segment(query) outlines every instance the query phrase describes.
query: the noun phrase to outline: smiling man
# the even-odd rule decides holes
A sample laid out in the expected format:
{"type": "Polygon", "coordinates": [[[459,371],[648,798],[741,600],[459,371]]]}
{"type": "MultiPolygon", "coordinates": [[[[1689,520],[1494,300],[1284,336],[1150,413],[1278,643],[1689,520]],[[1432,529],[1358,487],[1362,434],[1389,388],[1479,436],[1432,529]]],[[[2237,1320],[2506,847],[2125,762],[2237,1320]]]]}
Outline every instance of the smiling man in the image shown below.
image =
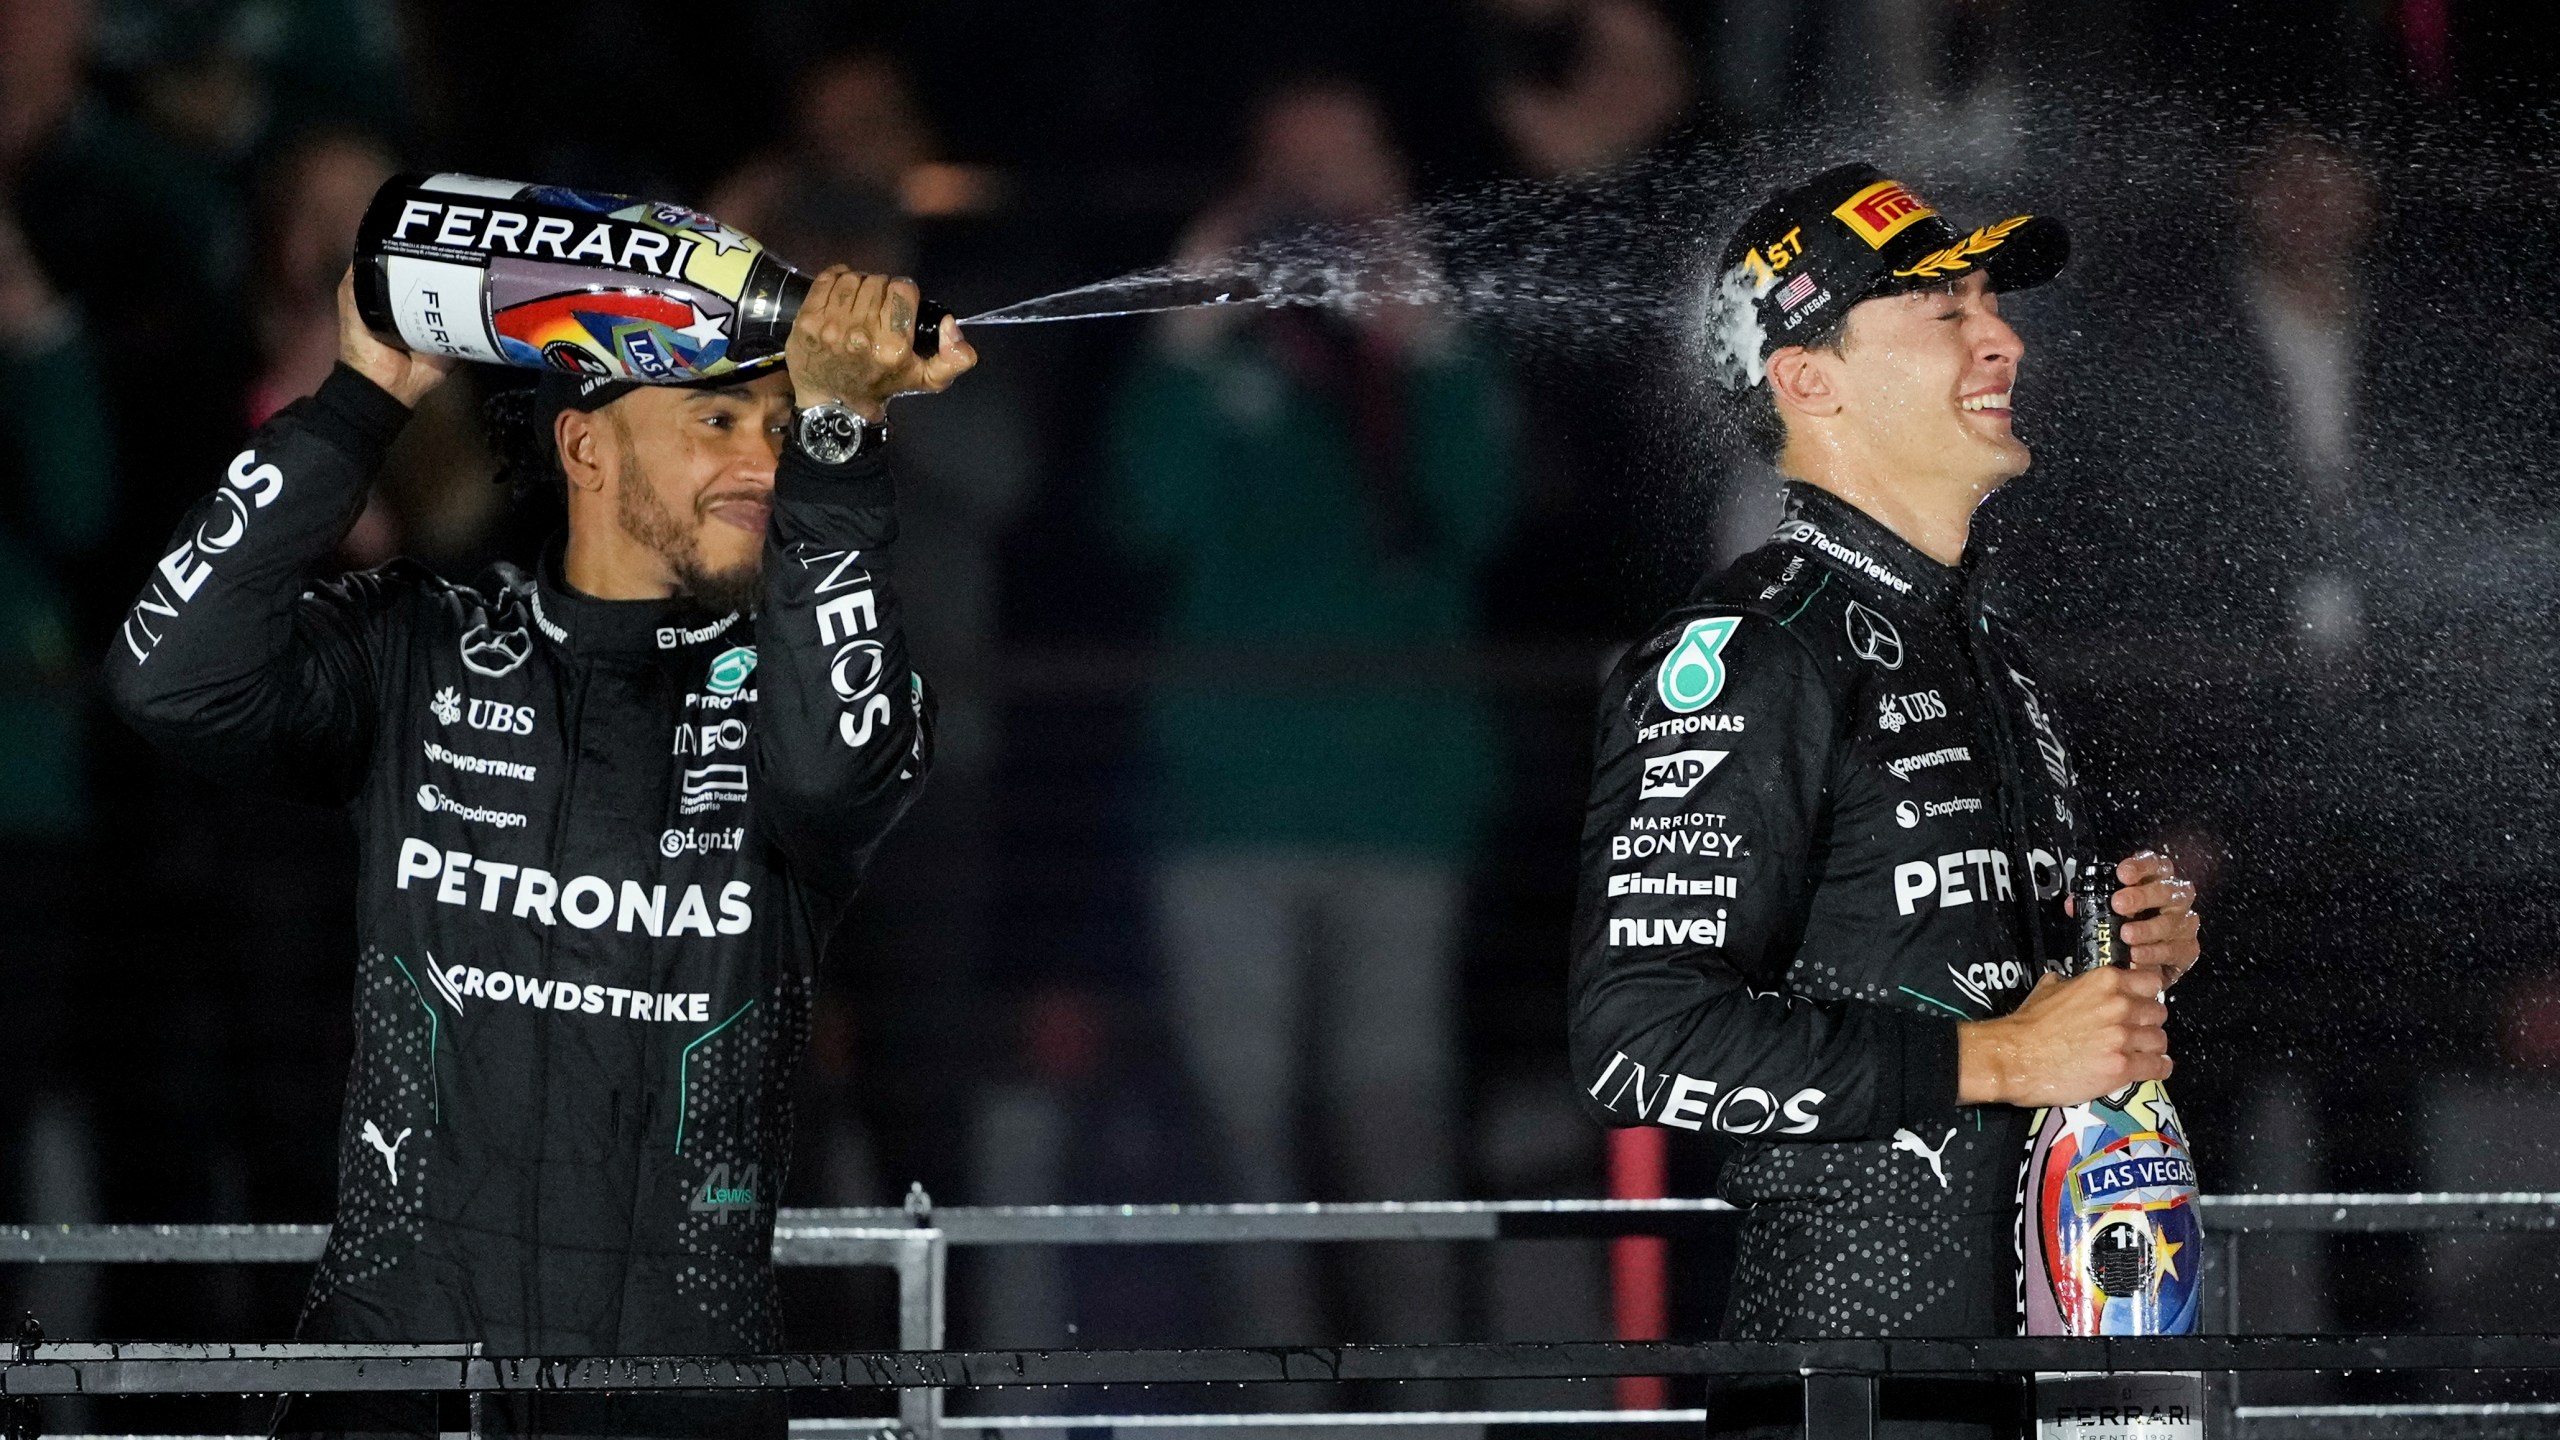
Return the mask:
{"type": "MultiPolygon", "coordinates": [[[[533,574],[502,565],[476,586],[451,585],[404,561],[361,574],[326,575],[389,441],[452,363],[390,347],[368,332],[341,285],[339,366],[323,386],[261,429],[179,527],[110,650],[108,679],[118,711],[163,750],[218,779],[350,812],[361,849],[355,1053],[340,1129],[340,1207],[298,1331],[313,1341],[479,1341],[495,1354],[691,1354],[773,1350],[779,1343],[769,1244],[789,1143],[788,1095],[807,1035],[814,963],[882,837],[915,795],[932,756],[925,690],[909,668],[890,578],[892,487],[878,450],[891,394],[945,388],[975,357],[948,320],[933,359],[913,353],[914,286],[834,269],[815,280],[781,359],[718,387],[658,388],[546,376],[537,413],[567,494],[568,536],[533,574]]],[[[782,1436],[779,1400],[543,1395],[482,1404],[470,1428],[487,1433],[782,1436]]],[[[431,1398],[312,1397],[283,1417],[288,1431],[433,1435],[443,1428],[431,1398]]]]}
{"type": "MultiPolygon", "coordinates": [[[[1786,518],[1771,541],[1704,584],[1619,664],[1604,690],[1586,823],[1568,1027],[1577,1082],[1604,1123],[1660,1125],[1729,1144],[1719,1191],[1747,1212],[1723,1330],[1732,1338],[2014,1334],[2016,1189],[2033,1107],[2081,1101],[2169,1073],[2160,992],[2198,956],[2191,890],[2156,857],[2122,861],[2124,927],[2136,967],[2061,981],[2041,975],[2069,952],[2066,875],[2088,848],[2070,754],[2008,624],[1985,604],[1967,540],[1974,508],[2030,461],[2010,422],[2024,345],[2000,314],[2001,292],[2044,283],[2063,267],[2068,237],[2054,220],[2022,216],[1964,233],[1873,167],[1852,164],[1778,196],[1748,219],[1724,252],[1710,329],[1751,439],[1788,479],[1786,518]]],[[[1886,1386],[1886,1434],[2007,1434],[2018,1398],[2001,1385],[1886,1386]]],[[[1709,1412],[1716,1431],[1792,1433],[1803,1421],[1791,1383],[1719,1386],[1709,1412]]]]}

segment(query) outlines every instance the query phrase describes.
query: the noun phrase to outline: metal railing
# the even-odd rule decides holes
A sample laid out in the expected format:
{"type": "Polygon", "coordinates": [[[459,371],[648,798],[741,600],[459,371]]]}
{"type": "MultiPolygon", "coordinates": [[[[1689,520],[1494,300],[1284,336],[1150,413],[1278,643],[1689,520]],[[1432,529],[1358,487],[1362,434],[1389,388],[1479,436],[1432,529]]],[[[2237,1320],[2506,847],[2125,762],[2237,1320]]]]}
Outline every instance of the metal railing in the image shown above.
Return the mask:
{"type": "MultiPolygon", "coordinates": [[[[2034,1370],[2560,1370],[2560,1336],[2241,1336],[2236,1260],[2243,1238],[2261,1234],[2560,1232],[2560,1194],[2537,1192],[2225,1195],[2199,1198],[2211,1242],[2204,1272],[2216,1336],[2064,1341],[2022,1339],[1462,1345],[1140,1351],[945,1351],[949,1251],[953,1246],[1394,1242],[1676,1236],[1730,1221],[1734,1209],[1716,1200],[1584,1200],[1285,1205],[934,1207],[918,1187],[903,1208],[787,1210],[778,1215],[773,1256],[781,1267],[890,1267],[900,1276],[900,1351],[826,1356],[539,1360],[483,1356],[473,1347],[40,1345],[0,1371],[0,1394],[273,1393],[324,1389],[897,1388],[900,1426],[925,1440],[945,1429],[987,1431],[1105,1427],[1698,1422],[1699,1410],[1461,1411],[1189,1416],[945,1415],[942,1393],[953,1386],[1405,1379],[1506,1379],[1771,1373],[1808,1376],[1808,1405],[1837,1416],[1872,1413],[1874,1380],[1890,1375],[2018,1373],[2034,1370]]],[[[319,1258],[327,1226],[0,1226],[0,1263],[306,1263],[319,1258]]],[[[2531,1406],[2233,1407],[2225,1410],[2259,1436],[2312,1432],[2324,1421],[2365,1427],[2417,1417],[2539,1415],[2531,1406]]],[[[801,1421],[796,1434],[852,1434],[880,1421],[801,1421]]]]}

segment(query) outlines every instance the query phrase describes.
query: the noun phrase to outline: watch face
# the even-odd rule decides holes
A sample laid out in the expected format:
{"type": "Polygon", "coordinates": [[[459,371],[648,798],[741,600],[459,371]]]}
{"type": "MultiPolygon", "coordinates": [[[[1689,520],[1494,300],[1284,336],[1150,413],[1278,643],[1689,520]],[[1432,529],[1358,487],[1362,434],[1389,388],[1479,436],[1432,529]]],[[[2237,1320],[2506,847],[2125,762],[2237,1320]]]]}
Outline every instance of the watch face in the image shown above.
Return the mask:
{"type": "Polygon", "coordinates": [[[859,417],[841,405],[825,404],[803,410],[798,417],[796,432],[801,448],[813,459],[824,464],[841,463],[859,453],[863,446],[868,425],[859,417]]]}

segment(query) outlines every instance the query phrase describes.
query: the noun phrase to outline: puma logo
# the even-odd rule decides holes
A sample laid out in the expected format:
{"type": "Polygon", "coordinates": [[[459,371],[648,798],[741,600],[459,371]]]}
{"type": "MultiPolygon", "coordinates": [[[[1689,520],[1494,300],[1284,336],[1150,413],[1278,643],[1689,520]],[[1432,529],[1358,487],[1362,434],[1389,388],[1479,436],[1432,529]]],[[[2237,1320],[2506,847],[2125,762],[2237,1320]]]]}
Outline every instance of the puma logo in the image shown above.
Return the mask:
{"type": "Polygon", "coordinates": [[[1896,1152],[1909,1152],[1925,1160],[1945,1191],[1952,1188],[1943,1166],[1943,1154],[1957,1132],[1955,1127],[1950,1128],[1934,1150],[1908,1129],[1899,1129],[1894,1133],[1892,1149],[1896,1152]]]}
{"type": "Polygon", "coordinates": [[[386,1162],[393,1186],[398,1184],[397,1151],[412,1134],[412,1129],[403,1127],[396,1139],[386,1141],[381,1130],[374,1121],[368,1119],[363,1124],[361,1135],[363,1139],[381,1153],[386,1162]]]}

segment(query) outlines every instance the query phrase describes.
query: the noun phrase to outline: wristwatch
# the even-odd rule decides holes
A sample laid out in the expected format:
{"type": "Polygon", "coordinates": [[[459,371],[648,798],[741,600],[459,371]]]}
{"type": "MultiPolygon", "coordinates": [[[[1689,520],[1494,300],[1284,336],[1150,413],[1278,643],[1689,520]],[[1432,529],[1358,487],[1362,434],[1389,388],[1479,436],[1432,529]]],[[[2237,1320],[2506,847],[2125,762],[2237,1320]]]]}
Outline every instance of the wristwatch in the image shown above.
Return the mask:
{"type": "Polygon", "coordinates": [[[824,401],[798,410],[793,434],[800,451],[821,465],[838,465],[881,446],[889,438],[886,422],[872,422],[837,401],[824,401]]]}

